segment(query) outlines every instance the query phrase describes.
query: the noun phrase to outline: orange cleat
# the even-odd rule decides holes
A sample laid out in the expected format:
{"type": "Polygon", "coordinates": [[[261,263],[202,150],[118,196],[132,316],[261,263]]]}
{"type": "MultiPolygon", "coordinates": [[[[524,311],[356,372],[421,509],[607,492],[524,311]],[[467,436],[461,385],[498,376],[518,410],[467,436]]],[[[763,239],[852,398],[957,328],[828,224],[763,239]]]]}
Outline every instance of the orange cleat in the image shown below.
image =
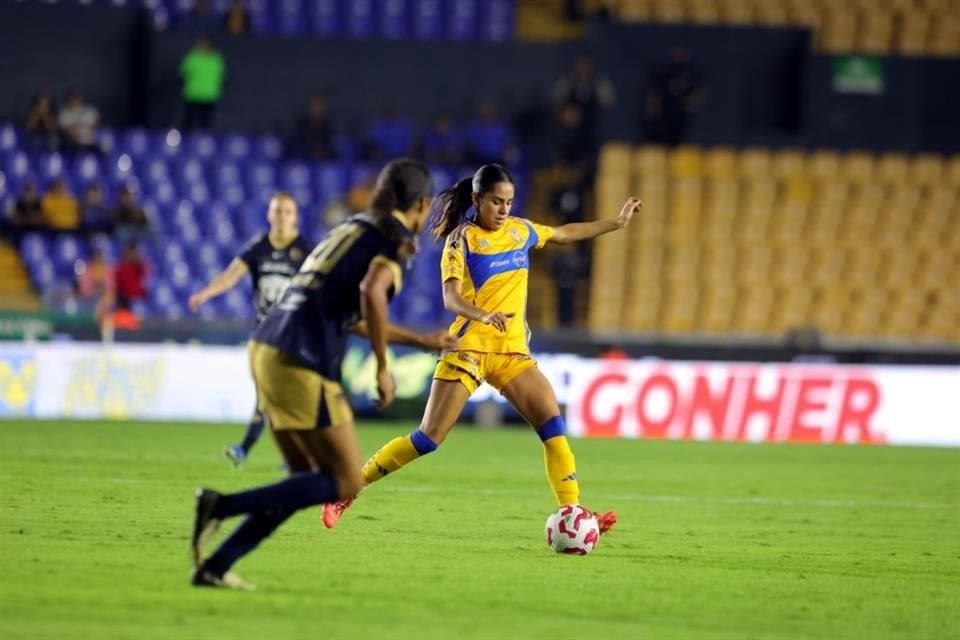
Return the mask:
{"type": "Polygon", "coordinates": [[[352,505],[354,498],[350,498],[345,500],[339,500],[335,502],[327,503],[323,504],[322,517],[323,524],[326,528],[331,529],[335,527],[345,510],[352,505]]]}
{"type": "Polygon", "coordinates": [[[593,514],[597,519],[599,526],[600,535],[607,533],[611,529],[612,529],[617,522],[617,514],[613,510],[605,513],[593,512],[593,514]]]}

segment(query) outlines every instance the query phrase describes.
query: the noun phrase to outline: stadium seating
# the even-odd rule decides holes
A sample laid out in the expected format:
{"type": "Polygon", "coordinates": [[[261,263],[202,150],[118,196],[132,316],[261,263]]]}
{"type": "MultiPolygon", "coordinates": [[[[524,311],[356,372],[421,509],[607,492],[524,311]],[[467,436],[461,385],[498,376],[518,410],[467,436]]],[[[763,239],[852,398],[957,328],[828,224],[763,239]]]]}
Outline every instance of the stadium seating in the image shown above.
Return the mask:
{"type": "Polygon", "coordinates": [[[603,149],[596,186],[596,209],[614,211],[630,193],[644,197],[646,209],[627,234],[609,234],[595,242],[588,324],[595,331],[781,336],[793,329],[814,327],[833,337],[861,338],[953,340],[960,338],[960,308],[954,286],[960,274],[960,157],[849,152],[680,147],[673,150],[612,144],[603,149]]]}
{"type": "MultiPolygon", "coordinates": [[[[516,0],[246,0],[253,32],[258,35],[291,37],[415,39],[432,39],[505,41],[512,38],[516,0]]],[[[73,0],[84,4],[141,5],[150,11],[155,29],[164,30],[187,23],[196,0],[73,0]]],[[[212,0],[209,4],[214,14],[222,14],[230,3],[226,0],[212,0]]],[[[49,4],[71,0],[42,0],[49,4]]]]}
{"type": "MultiPolygon", "coordinates": [[[[285,158],[283,141],[271,136],[228,135],[222,138],[203,133],[182,136],[178,131],[156,132],[137,129],[125,131],[100,130],[99,136],[104,156],[81,155],[72,159],[58,154],[34,154],[24,147],[21,132],[10,124],[0,124],[0,214],[8,215],[27,179],[36,181],[41,191],[55,178],[64,178],[78,197],[92,180],[103,185],[110,203],[123,185],[135,188],[151,224],[152,236],[141,248],[151,270],[149,294],[141,310],[147,315],[174,318],[184,315],[187,297],[229,262],[251,236],[264,230],[266,204],[275,189],[289,190],[300,204],[301,228],[309,239],[318,239],[326,229],[321,216],[330,203],[342,198],[352,186],[369,178],[378,168],[347,160],[322,164],[285,158]]],[[[62,235],[54,237],[33,233],[23,237],[20,256],[34,287],[51,307],[63,304],[64,294],[72,288],[76,260],[87,258],[95,246],[101,248],[111,262],[121,253],[116,240],[105,236],[62,235]]],[[[435,325],[444,319],[439,293],[439,245],[424,241],[413,266],[413,273],[393,307],[398,319],[420,325],[435,325]]],[[[245,282],[242,288],[214,301],[204,312],[205,317],[250,317],[251,311],[249,285],[245,282]]],[[[434,167],[435,190],[444,188],[470,168],[434,167]]]]}
{"type": "Polygon", "coordinates": [[[591,9],[605,8],[620,20],[627,22],[649,22],[779,26],[783,25],[806,26],[815,29],[817,48],[830,53],[858,52],[879,55],[897,54],[907,56],[960,56],[960,15],[957,4],[951,0],[588,0],[591,9]]]}

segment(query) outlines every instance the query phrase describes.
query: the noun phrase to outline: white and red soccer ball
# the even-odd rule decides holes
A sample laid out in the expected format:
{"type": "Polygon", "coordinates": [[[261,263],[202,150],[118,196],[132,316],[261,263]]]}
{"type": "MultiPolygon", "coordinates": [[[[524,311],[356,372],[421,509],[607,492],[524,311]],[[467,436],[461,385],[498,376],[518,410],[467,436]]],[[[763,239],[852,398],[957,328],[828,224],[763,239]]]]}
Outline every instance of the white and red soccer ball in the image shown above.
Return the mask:
{"type": "Polygon", "coordinates": [[[599,524],[592,512],[579,505],[567,505],[561,507],[547,518],[545,529],[546,542],[551,549],[558,553],[568,554],[585,555],[594,550],[598,544],[600,536],[599,524]]]}

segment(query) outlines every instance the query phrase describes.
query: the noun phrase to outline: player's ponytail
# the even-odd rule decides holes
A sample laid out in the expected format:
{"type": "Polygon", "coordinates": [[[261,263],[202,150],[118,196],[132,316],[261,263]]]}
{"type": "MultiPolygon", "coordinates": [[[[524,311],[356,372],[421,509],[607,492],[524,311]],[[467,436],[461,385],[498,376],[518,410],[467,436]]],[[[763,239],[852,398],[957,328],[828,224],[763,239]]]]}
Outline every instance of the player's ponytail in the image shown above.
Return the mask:
{"type": "Polygon", "coordinates": [[[488,164],[483,166],[470,178],[464,178],[451,187],[440,193],[438,197],[438,213],[431,227],[432,232],[439,239],[444,238],[457,229],[466,219],[467,215],[473,204],[473,194],[481,196],[489,191],[495,183],[503,182],[514,183],[513,178],[505,168],[498,164],[488,164]]]}
{"type": "Polygon", "coordinates": [[[386,230],[392,239],[399,241],[402,235],[397,227],[398,223],[393,216],[394,211],[405,212],[423,198],[429,198],[432,194],[432,178],[428,167],[419,161],[404,158],[390,161],[379,173],[370,201],[370,213],[381,227],[386,230]]]}

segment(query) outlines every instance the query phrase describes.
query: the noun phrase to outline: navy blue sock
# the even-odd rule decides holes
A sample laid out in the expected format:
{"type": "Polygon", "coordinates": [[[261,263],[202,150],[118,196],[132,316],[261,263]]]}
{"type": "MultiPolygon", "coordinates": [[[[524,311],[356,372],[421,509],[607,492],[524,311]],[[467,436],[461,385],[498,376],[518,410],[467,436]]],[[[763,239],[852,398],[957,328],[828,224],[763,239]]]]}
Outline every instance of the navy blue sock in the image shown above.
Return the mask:
{"type": "Polygon", "coordinates": [[[238,560],[252,551],[295,512],[288,510],[275,510],[249,516],[225,539],[214,553],[205,561],[204,567],[221,577],[238,560]]]}
{"type": "Polygon", "coordinates": [[[258,409],[254,414],[249,423],[242,442],[240,446],[244,451],[244,453],[248,453],[256,443],[260,437],[263,431],[265,425],[265,421],[261,412],[258,409]]]}
{"type": "Polygon", "coordinates": [[[323,472],[299,473],[273,484],[233,494],[227,494],[217,501],[213,516],[219,518],[226,518],[242,514],[260,514],[280,510],[292,512],[306,507],[334,501],[340,498],[336,483],[332,477],[323,472]]]}

